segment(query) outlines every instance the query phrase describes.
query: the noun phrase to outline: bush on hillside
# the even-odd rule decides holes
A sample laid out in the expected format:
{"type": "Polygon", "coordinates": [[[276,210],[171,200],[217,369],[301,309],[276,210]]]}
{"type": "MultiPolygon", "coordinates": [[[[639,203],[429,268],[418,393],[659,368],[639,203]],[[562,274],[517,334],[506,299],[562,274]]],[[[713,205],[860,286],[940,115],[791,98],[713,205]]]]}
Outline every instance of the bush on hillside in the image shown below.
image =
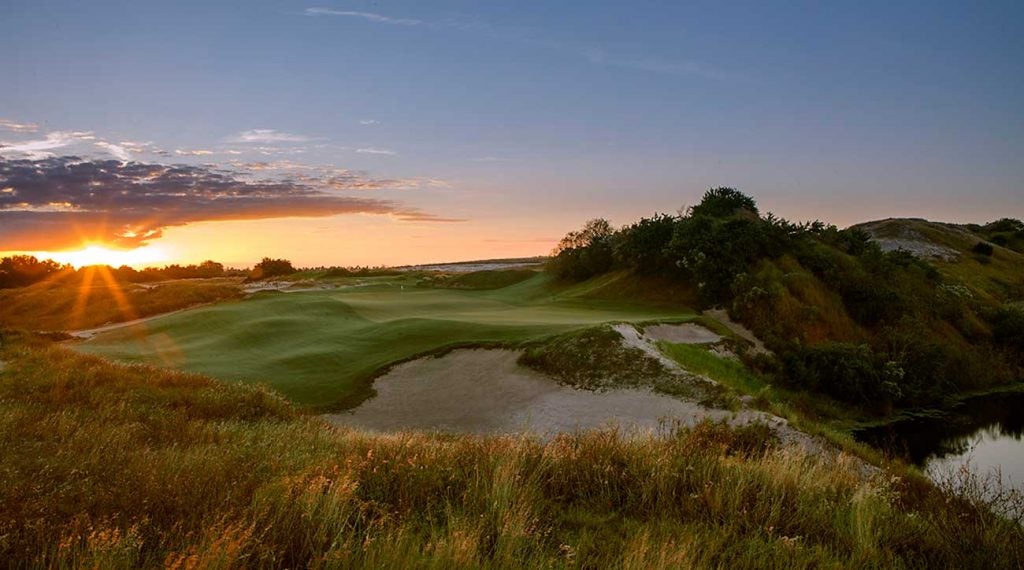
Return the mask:
{"type": "Polygon", "coordinates": [[[856,345],[845,343],[829,343],[814,347],[801,347],[787,353],[783,360],[786,381],[794,387],[825,393],[839,400],[864,405],[874,405],[896,401],[903,397],[899,385],[903,372],[897,365],[880,365],[873,350],[867,345],[856,345]]]}
{"type": "Polygon", "coordinates": [[[612,239],[616,232],[607,219],[594,219],[588,221],[581,230],[570,232],[558,244],[548,265],[549,271],[558,279],[577,281],[586,279],[606,272],[613,267],[613,252],[612,239]]]}
{"type": "Polygon", "coordinates": [[[1000,309],[995,315],[993,319],[993,335],[995,340],[1001,344],[1015,348],[1019,350],[1024,350],[1024,309],[1017,307],[1013,307],[1008,306],[1000,309]]]}
{"type": "Polygon", "coordinates": [[[664,214],[656,214],[650,218],[645,218],[621,230],[621,237],[614,245],[615,260],[621,265],[634,266],[638,272],[645,274],[657,274],[670,273],[678,269],[668,254],[668,248],[672,240],[678,221],[677,217],[664,214]]]}
{"type": "Polygon", "coordinates": [[[297,271],[289,261],[285,259],[274,259],[264,257],[253,269],[250,275],[250,279],[256,280],[293,274],[297,271]]]}
{"type": "Polygon", "coordinates": [[[725,187],[717,187],[707,191],[699,204],[691,208],[689,214],[693,217],[707,216],[714,217],[729,217],[741,213],[751,214],[756,217],[758,213],[756,202],[749,196],[733,188],[725,187]]]}
{"type": "Polygon", "coordinates": [[[972,252],[973,252],[979,255],[991,257],[994,253],[994,249],[992,245],[988,243],[984,242],[979,242],[972,247],[972,252]]]}

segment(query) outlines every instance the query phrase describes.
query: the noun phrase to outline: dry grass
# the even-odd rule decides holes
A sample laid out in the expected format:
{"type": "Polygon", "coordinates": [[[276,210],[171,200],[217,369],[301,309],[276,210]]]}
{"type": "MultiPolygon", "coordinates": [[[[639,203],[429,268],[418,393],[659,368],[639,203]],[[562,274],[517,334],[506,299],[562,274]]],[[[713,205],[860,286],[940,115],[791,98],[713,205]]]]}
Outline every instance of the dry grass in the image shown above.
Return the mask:
{"type": "Polygon", "coordinates": [[[977,503],[947,495],[921,480],[894,476],[890,471],[866,481],[850,463],[827,461],[776,448],[765,428],[734,429],[707,423],[662,439],[627,440],[610,431],[567,436],[546,443],[522,438],[489,438],[410,434],[375,436],[331,428],[316,419],[303,417],[279,397],[265,390],[150,368],[115,365],[19,335],[6,334],[0,354],[0,449],[0,560],[13,567],[184,568],[301,567],[478,568],[899,567],[1015,568],[1024,564],[1024,535],[1020,526],[992,515],[977,503]]]}

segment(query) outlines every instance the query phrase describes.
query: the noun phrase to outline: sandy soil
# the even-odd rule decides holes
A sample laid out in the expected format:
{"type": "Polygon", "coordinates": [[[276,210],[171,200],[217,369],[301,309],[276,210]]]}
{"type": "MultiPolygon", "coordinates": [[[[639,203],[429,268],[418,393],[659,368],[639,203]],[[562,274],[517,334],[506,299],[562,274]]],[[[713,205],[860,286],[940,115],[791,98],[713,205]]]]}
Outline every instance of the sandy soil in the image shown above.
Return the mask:
{"type": "Polygon", "coordinates": [[[723,338],[713,332],[699,325],[691,323],[684,324],[662,324],[644,327],[643,335],[657,341],[665,341],[682,344],[702,344],[719,342],[723,338]]]}
{"type": "Polygon", "coordinates": [[[440,358],[426,358],[399,365],[374,382],[377,396],[354,410],[327,416],[333,422],[376,431],[431,430],[482,433],[515,433],[526,432],[546,437],[561,433],[592,428],[615,426],[627,432],[655,432],[663,422],[693,424],[705,418],[725,419],[734,417],[733,412],[705,408],[701,405],[638,389],[592,392],[561,385],[551,379],[517,364],[518,350],[458,350],[440,358]]]}

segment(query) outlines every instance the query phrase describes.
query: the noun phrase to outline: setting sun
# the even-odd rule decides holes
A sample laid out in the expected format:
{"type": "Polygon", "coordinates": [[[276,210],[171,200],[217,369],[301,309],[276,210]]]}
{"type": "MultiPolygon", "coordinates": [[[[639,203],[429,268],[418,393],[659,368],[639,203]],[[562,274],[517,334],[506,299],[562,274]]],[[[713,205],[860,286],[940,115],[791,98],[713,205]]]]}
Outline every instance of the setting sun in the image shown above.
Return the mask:
{"type": "Polygon", "coordinates": [[[133,267],[157,263],[165,262],[167,257],[161,249],[151,246],[128,250],[111,249],[100,245],[89,245],[79,250],[62,252],[44,252],[36,253],[37,257],[53,259],[58,262],[70,264],[77,269],[85,266],[96,265],[108,265],[115,268],[124,265],[133,266],[133,267]]]}

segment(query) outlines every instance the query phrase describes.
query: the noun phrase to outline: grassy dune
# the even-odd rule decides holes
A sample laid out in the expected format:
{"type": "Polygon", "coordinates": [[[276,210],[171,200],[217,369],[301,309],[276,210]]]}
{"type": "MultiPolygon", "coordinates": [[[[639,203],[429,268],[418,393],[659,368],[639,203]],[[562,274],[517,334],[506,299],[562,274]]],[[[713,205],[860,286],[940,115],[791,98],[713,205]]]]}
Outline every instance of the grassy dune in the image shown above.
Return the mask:
{"type": "Polygon", "coordinates": [[[144,285],[118,282],[105,270],[61,273],[48,280],[23,288],[0,290],[0,325],[12,328],[53,331],[87,329],[110,323],[127,321],[197,305],[241,297],[242,293],[237,279],[192,279],[152,283],[144,285]]]}
{"type": "Polygon", "coordinates": [[[590,291],[550,288],[545,276],[537,273],[529,279],[501,289],[481,291],[411,287],[406,281],[387,278],[365,282],[370,285],[322,292],[261,293],[248,300],[204,307],[106,333],[78,346],[82,351],[122,360],[164,365],[232,380],[265,382],[297,403],[327,409],[356,404],[371,394],[370,379],[383,368],[419,355],[465,345],[512,344],[534,341],[562,332],[609,321],[636,321],[693,316],[687,309],[595,299],[584,295],[590,291]]]}
{"type": "Polygon", "coordinates": [[[765,428],[732,429],[707,423],[663,440],[625,440],[606,432],[566,436],[545,444],[527,439],[462,437],[409,434],[378,437],[337,429],[302,415],[283,399],[264,389],[154,368],[121,366],[18,335],[6,334],[0,352],[0,501],[0,560],[13,567],[185,568],[332,567],[444,568],[459,567],[584,568],[769,567],[788,568],[893,567],[1018,568],[1024,563],[1024,533],[1019,525],[993,517],[982,502],[947,495],[916,477],[890,470],[865,480],[849,461],[821,461],[777,448],[765,428]]]}

